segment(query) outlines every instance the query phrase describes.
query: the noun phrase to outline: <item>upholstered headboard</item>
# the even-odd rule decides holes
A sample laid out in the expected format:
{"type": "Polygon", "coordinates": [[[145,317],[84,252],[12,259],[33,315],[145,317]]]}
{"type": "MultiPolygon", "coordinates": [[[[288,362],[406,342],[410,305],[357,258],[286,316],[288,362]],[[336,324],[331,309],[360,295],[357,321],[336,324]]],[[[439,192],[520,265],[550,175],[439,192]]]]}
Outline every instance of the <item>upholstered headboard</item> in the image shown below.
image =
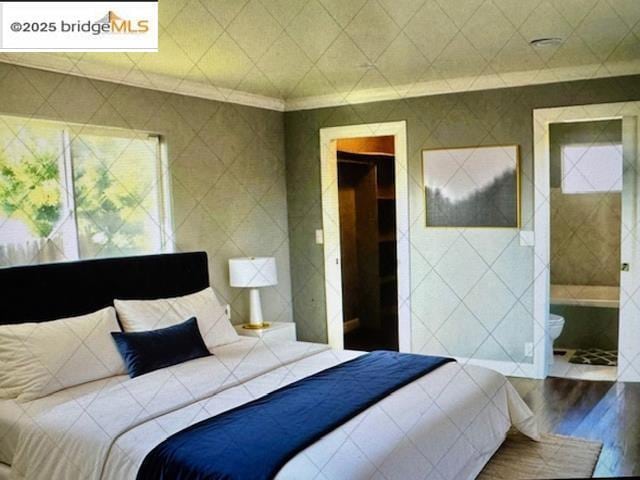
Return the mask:
{"type": "Polygon", "coordinates": [[[7,324],[44,321],[84,314],[112,305],[114,299],[149,299],[179,296],[196,292],[209,286],[207,252],[194,252],[102,259],[9,268],[0,269],[0,324],[7,324]]]}

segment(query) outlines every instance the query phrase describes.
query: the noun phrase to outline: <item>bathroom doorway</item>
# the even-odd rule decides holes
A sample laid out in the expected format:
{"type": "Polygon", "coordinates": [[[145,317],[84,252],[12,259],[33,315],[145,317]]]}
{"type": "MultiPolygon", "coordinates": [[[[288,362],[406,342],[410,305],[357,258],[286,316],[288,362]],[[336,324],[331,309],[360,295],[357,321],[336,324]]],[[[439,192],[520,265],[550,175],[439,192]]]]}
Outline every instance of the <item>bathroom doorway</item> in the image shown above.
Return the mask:
{"type": "Polygon", "coordinates": [[[549,375],[556,377],[614,381],[617,376],[621,252],[621,206],[623,181],[622,119],[550,123],[549,128],[550,176],[550,310],[549,325],[553,357],[550,356],[549,375]]]}
{"type": "Polygon", "coordinates": [[[534,374],[538,379],[553,375],[591,380],[609,380],[640,382],[640,330],[637,322],[640,312],[640,224],[640,101],[542,109],[534,109],[534,188],[533,249],[536,273],[534,281],[534,374]],[[564,371],[555,364],[554,345],[557,353],[569,350],[564,371]],[[610,354],[588,353],[570,362],[576,350],[587,350],[597,348],[610,354]],[[614,365],[593,365],[597,363],[608,363],[612,356],[614,365]]]}
{"type": "Polygon", "coordinates": [[[398,323],[395,192],[395,153],[393,136],[378,136],[374,137],[344,138],[337,140],[338,182],[340,223],[342,290],[344,337],[344,348],[369,351],[377,349],[398,350],[398,323]]]}

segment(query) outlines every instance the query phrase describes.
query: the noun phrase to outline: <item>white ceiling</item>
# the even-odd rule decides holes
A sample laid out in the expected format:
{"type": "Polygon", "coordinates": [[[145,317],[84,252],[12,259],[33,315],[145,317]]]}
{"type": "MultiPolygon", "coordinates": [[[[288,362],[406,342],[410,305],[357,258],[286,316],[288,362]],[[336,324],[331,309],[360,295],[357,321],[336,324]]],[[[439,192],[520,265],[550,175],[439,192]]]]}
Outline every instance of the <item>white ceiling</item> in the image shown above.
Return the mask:
{"type": "Polygon", "coordinates": [[[292,109],[465,90],[640,73],[640,0],[184,0],[159,2],[160,53],[4,54],[1,60],[149,87],[276,108],[292,109]],[[528,41],[540,37],[562,37],[562,45],[543,49],[531,47],[528,41]]]}

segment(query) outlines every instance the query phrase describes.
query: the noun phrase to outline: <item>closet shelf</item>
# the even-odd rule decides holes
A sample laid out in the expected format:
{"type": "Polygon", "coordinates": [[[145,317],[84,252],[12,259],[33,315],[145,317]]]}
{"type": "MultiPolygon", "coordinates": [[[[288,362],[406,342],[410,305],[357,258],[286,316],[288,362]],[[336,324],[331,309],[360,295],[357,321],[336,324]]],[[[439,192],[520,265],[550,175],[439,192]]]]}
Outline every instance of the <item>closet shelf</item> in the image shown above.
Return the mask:
{"type": "Polygon", "coordinates": [[[377,239],[379,243],[396,242],[396,239],[394,235],[389,235],[385,236],[381,236],[377,239]]]}

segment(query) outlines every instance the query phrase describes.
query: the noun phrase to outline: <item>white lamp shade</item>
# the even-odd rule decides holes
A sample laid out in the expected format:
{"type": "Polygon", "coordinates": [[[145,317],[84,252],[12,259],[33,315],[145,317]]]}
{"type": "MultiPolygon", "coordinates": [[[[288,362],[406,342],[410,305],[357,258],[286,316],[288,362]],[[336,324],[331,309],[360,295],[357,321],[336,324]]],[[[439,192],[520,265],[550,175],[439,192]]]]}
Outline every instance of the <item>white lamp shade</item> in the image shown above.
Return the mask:
{"type": "Polygon", "coordinates": [[[254,288],[270,286],[277,284],[277,272],[275,258],[271,257],[242,257],[229,259],[230,286],[235,287],[247,287],[254,288]]]}

